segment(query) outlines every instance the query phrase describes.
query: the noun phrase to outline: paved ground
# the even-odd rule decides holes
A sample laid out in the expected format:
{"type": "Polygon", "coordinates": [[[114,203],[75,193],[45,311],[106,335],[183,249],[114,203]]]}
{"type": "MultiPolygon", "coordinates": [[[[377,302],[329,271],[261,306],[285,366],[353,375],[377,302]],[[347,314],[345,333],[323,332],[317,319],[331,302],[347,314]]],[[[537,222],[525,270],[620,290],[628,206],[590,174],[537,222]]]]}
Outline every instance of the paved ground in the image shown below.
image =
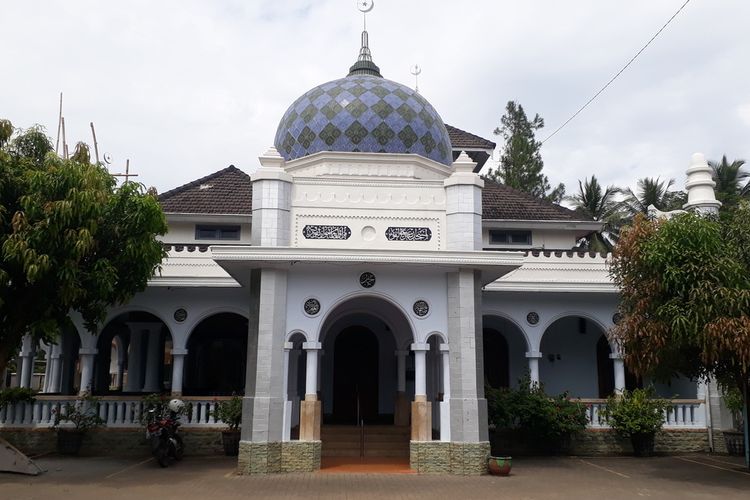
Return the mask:
{"type": "Polygon", "coordinates": [[[682,457],[634,458],[524,458],[515,460],[512,476],[504,478],[487,476],[481,477],[425,476],[409,474],[302,474],[249,477],[234,475],[235,460],[223,457],[190,457],[166,469],[161,469],[150,460],[115,458],[66,458],[55,456],[41,457],[37,462],[48,471],[37,478],[0,473],[0,499],[16,500],[35,499],[161,499],[291,498],[349,499],[362,498],[412,499],[475,498],[494,498],[517,499],[548,498],[613,500],[639,497],[693,499],[750,499],[750,475],[741,468],[741,460],[721,456],[687,455],[682,457]]]}

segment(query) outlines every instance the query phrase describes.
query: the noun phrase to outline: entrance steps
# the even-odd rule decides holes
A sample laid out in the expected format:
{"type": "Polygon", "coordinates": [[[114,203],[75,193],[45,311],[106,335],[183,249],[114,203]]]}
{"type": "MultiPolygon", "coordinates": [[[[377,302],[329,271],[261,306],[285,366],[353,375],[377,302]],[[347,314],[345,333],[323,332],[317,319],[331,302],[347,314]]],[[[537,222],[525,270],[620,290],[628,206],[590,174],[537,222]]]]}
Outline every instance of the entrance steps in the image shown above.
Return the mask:
{"type": "Polygon", "coordinates": [[[378,425],[364,425],[364,442],[362,441],[361,427],[350,425],[323,425],[321,429],[322,448],[321,453],[323,457],[409,457],[410,426],[378,425]]]}

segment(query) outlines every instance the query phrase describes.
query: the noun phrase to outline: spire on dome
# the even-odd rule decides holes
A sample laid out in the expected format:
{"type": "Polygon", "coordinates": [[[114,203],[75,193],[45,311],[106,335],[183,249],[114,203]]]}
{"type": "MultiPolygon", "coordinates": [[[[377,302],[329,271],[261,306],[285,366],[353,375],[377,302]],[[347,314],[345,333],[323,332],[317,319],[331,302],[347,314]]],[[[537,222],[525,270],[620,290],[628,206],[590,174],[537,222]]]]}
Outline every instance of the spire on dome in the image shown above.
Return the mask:
{"type": "Polygon", "coordinates": [[[367,12],[371,11],[374,6],[374,0],[357,0],[357,7],[363,14],[363,18],[364,22],[363,29],[361,36],[361,47],[357,61],[351,66],[347,76],[360,75],[368,75],[382,77],[378,66],[373,62],[369,44],[368,33],[366,29],[366,16],[367,12]]]}

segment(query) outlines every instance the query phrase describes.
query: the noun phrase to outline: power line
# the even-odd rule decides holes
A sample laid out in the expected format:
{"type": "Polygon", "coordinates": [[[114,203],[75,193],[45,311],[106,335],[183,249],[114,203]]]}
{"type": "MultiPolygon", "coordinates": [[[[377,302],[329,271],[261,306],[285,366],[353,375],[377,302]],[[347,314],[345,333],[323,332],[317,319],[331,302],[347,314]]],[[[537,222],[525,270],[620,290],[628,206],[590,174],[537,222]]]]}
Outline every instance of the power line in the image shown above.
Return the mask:
{"type": "Polygon", "coordinates": [[[586,108],[618,78],[645,50],[661,33],[684,8],[691,0],[686,0],[682,5],[667,21],[649,40],[611,79],[597,92],[580,108],[569,118],[553,132],[542,141],[542,144],[557,134],[561,130],[586,108]]]}

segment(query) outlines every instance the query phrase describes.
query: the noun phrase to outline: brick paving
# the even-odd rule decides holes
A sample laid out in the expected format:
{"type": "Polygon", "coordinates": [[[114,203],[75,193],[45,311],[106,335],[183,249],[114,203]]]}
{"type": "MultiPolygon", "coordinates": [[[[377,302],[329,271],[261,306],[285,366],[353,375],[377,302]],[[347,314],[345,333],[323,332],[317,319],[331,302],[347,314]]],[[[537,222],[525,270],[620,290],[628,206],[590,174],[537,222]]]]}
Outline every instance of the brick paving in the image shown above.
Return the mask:
{"type": "Polygon", "coordinates": [[[415,475],[411,474],[327,474],[323,473],[256,476],[238,476],[234,474],[236,460],[224,457],[190,457],[166,469],[160,469],[152,460],[144,459],[101,457],[69,458],[50,455],[37,460],[48,471],[37,478],[0,473],[0,500],[52,499],[189,499],[270,498],[365,499],[371,498],[406,499],[485,498],[526,499],[530,498],[615,500],[639,497],[693,499],[750,499],[750,475],[741,468],[741,460],[723,456],[693,455],[639,459],[626,457],[596,458],[561,457],[557,458],[521,458],[514,461],[513,475],[506,478],[415,475]]]}

